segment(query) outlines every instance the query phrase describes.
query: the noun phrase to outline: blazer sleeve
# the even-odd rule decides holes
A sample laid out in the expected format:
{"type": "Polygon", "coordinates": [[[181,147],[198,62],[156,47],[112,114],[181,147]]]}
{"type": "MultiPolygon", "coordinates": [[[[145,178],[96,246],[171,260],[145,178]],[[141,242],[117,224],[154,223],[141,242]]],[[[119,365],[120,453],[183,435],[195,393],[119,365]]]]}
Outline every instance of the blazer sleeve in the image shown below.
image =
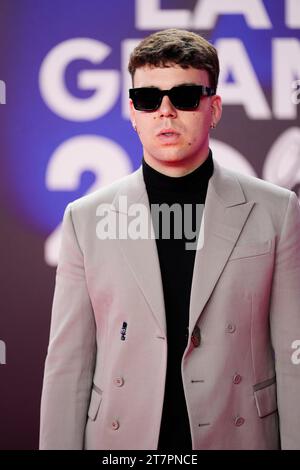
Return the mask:
{"type": "Polygon", "coordinates": [[[86,283],[84,264],[84,258],[77,239],[72,219],[72,204],[69,204],[66,209],[63,221],[62,240],[56,276],[56,281],[52,311],[49,345],[45,365],[41,407],[40,438],[40,449],[83,449],[84,443],[84,436],[88,407],[92,385],[96,347],[96,331],[93,311],[86,283]]]}
{"type": "Polygon", "coordinates": [[[295,193],[291,192],[282,227],[281,234],[278,240],[275,263],[270,310],[270,319],[271,337],[275,355],[275,362],[277,382],[277,396],[281,444],[281,449],[300,449],[300,364],[296,364],[293,358],[295,340],[300,340],[300,206],[295,193]]]}

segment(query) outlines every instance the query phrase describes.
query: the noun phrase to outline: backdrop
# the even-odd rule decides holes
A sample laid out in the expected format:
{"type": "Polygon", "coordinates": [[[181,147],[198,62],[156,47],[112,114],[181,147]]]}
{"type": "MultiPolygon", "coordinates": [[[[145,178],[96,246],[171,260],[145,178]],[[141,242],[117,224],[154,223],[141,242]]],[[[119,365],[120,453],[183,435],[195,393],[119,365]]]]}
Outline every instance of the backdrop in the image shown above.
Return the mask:
{"type": "Polygon", "coordinates": [[[38,447],[39,411],[43,369],[48,341],[51,309],[62,215],[67,203],[138,168],[142,159],[141,147],[128,119],[128,89],[130,85],[127,65],[129,53],[141,38],[157,30],[172,27],[189,29],[201,34],[215,44],[219,52],[221,67],[219,93],[223,96],[224,110],[222,121],[212,135],[211,145],[216,159],[225,166],[266,179],[300,193],[300,140],[299,117],[300,87],[300,0],[112,0],[0,0],[0,194],[1,240],[0,353],[0,449],[33,449],[38,447]]]}

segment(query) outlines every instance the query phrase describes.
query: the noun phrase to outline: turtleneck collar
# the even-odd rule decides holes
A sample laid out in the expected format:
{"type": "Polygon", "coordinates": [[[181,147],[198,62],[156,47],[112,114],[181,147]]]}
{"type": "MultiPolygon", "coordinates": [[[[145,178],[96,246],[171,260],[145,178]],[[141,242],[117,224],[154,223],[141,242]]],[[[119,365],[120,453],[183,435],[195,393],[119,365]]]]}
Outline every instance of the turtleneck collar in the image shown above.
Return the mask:
{"type": "Polygon", "coordinates": [[[213,173],[214,168],[211,150],[209,148],[209,154],[206,160],[198,167],[190,173],[186,175],[178,177],[174,177],[163,174],[153,168],[143,159],[142,163],[143,175],[147,191],[157,189],[161,192],[175,192],[194,193],[203,190],[207,191],[208,182],[213,173]]]}

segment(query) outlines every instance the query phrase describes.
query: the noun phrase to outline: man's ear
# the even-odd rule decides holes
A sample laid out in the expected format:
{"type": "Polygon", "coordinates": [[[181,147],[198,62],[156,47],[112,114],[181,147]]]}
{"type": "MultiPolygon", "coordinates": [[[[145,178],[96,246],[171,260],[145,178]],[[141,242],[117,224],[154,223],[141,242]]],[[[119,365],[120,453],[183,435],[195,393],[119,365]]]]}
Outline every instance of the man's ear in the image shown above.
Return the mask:
{"type": "Polygon", "coordinates": [[[217,124],[221,118],[222,114],[222,101],[220,96],[218,95],[214,95],[211,100],[212,118],[212,124],[213,122],[216,126],[217,124]]]}

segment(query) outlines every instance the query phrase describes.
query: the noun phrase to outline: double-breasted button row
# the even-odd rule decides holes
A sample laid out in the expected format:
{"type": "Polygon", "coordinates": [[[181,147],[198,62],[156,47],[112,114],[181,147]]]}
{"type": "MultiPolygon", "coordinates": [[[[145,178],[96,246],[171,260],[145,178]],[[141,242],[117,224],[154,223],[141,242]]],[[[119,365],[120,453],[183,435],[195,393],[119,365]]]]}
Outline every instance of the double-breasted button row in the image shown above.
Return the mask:
{"type": "MultiPolygon", "coordinates": [[[[191,337],[191,340],[195,348],[200,346],[201,340],[201,333],[200,329],[198,325],[196,325],[193,330],[191,337]]],[[[233,323],[231,322],[226,325],[226,332],[230,333],[234,333],[236,330],[236,325],[233,323]]]]}
{"type": "MultiPolygon", "coordinates": [[[[122,377],[115,377],[113,380],[114,385],[118,387],[122,387],[124,384],[124,378],[122,377]]],[[[115,419],[116,420],[113,420],[111,424],[111,428],[114,430],[118,430],[120,426],[120,425],[119,421],[115,419]]]]}

